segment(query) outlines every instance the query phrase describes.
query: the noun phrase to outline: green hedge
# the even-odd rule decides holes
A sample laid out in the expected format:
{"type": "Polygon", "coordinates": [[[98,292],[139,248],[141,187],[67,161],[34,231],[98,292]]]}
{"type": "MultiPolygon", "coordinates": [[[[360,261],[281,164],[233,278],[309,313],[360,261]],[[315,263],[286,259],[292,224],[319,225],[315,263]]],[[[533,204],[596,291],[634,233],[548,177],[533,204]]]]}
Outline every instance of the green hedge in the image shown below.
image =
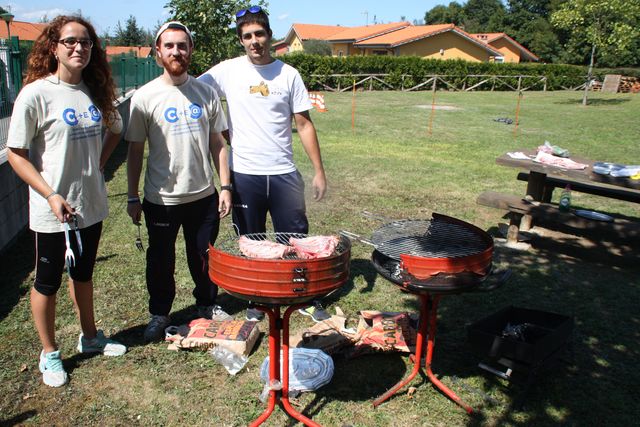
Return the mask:
{"type": "MultiPolygon", "coordinates": [[[[586,81],[587,67],[568,65],[528,63],[517,64],[505,63],[482,63],[459,60],[448,60],[426,59],[414,56],[363,56],[335,57],[301,54],[290,54],[278,58],[298,69],[310,90],[322,90],[321,82],[333,87],[348,87],[353,84],[355,74],[388,74],[383,80],[395,89],[410,88],[425,81],[428,76],[436,74],[449,76],[444,79],[458,88],[462,88],[462,81],[466,76],[465,86],[469,87],[481,81],[485,77],[466,77],[472,75],[485,75],[516,76],[521,75],[538,76],[538,78],[523,78],[523,87],[534,85],[532,89],[542,89],[543,85],[539,81],[539,77],[545,76],[547,80],[547,90],[556,90],[578,86],[586,81]],[[332,74],[342,74],[346,77],[328,77],[332,74]]],[[[512,90],[506,85],[498,82],[493,86],[493,90],[512,90]]],[[[389,89],[386,85],[374,80],[373,89],[380,90],[389,89]]],[[[510,86],[517,86],[517,77],[504,79],[510,86]]],[[[476,90],[489,90],[493,85],[482,85],[476,90]]],[[[426,85],[420,90],[429,90],[432,86],[426,85]]],[[[447,88],[442,83],[438,87],[447,88]]]]}
{"type": "Polygon", "coordinates": [[[594,73],[597,78],[602,81],[606,74],[619,74],[625,76],[631,77],[640,78],[640,68],[619,68],[615,69],[609,68],[598,68],[600,69],[595,69],[594,73]]]}

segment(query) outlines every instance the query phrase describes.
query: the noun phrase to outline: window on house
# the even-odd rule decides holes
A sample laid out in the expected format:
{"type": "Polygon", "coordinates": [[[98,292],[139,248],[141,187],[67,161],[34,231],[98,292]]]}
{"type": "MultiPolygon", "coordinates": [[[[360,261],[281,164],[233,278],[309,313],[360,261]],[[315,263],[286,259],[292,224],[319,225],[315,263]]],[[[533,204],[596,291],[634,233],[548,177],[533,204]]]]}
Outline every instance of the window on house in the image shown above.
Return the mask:
{"type": "Polygon", "coordinates": [[[372,54],[374,55],[378,55],[385,56],[388,54],[386,50],[372,50],[372,54]]]}

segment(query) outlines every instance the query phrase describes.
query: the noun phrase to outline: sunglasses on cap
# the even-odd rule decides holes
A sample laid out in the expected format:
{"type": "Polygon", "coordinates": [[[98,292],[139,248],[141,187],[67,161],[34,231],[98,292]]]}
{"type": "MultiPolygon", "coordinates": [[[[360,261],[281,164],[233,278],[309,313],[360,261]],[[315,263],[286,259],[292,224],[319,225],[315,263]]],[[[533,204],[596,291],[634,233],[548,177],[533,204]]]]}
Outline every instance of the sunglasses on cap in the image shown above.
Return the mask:
{"type": "Polygon", "coordinates": [[[243,9],[237,12],[235,16],[238,18],[245,16],[247,12],[253,14],[263,11],[263,9],[259,6],[252,6],[247,9],[243,9]]]}

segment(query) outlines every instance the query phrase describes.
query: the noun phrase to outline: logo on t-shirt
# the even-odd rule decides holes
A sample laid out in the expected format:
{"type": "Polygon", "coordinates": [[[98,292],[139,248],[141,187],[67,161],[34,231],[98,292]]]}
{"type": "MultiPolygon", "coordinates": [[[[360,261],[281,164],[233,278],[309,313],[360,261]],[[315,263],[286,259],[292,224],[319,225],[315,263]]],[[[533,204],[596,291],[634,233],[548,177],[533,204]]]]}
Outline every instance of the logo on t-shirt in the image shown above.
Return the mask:
{"type": "Polygon", "coordinates": [[[76,110],[72,108],[68,108],[63,111],[62,116],[63,120],[70,126],[76,126],[81,119],[90,119],[94,122],[99,122],[102,117],[100,111],[93,105],[88,106],[88,111],[82,112],[76,112],[76,110]]]}
{"type": "Polygon", "coordinates": [[[177,109],[174,107],[170,107],[168,108],[167,108],[164,115],[166,120],[170,123],[174,123],[178,121],[177,109]]]}
{"type": "Polygon", "coordinates": [[[202,108],[199,104],[194,103],[189,106],[190,114],[191,118],[196,119],[200,118],[202,115],[202,108]]]}
{"type": "Polygon", "coordinates": [[[170,107],[165,110],[164,116],[168,123],[174,123],[178,121],[181,116],[187,116],[195,120],[199,119],[203,115],[202,107],[195,103],[194,103],[189,106],[188,110],[182,111],[179,112],[176,107],[170,107]]]}
{"type": "Polygon", "coordinates": [[[261,81],[259,85],[255,86],[250,86],[250,94],[260,93],[261,95],[265,97],[269,95],[269,89],[267,83],[266,85],[264,81],[261,81]]]}
{"type": "Polygon", "coordinates": [[[91,120],[92,120],[95,122],[97,122],[101,120],[101,114],[99,110],[93,105],[89,106],[88,110],[91,116],[91,120]]]}

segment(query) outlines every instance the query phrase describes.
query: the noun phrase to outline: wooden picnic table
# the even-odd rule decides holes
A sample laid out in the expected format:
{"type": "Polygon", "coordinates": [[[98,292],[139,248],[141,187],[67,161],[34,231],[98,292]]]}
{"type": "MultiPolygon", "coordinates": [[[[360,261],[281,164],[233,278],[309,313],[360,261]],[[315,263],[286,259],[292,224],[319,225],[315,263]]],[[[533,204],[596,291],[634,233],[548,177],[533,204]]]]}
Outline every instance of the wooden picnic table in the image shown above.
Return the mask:
{"type": "MultiPolygon", "coordinates": [[[[554,188],[560,187],[564,188],[567,184],[571,186],[572,190],[636,203],[640,203],[640,180],[633,180],[629,178],[615,178],[608,175],[604,175],[593,172],[593,165],[594,161],[577,157],[570,157],[573,161],[587,165],[586,169],[566,169],[529,160],[519,159],[513,159],[505,153],[495,160],[498,165],[516,168],[527,171],[528,175],[519,173],[518,179],[527,181],[526,195],[530,195],[535,201],[549,202],[554,188]]],[[[522,151],[527,155],[535,155],[534,151],[522,151]]]]}
{"type": "MultiPolygon", "coordinates": [[[[608,224],[577,217],[571,213],[560,212],[556,206],[550,203],[555,188],[564,188],[569,184],[573,192],[581,192],[640,204],[640,180],[633,180],[629,178],[617,178],[592,172],[594,161],[578,157],[570,157],[573,161],[587,165],[586,169],[568,169],[536,162],[530,159],[514,159],[505,153],[495,159],[498,165],[520,169],[516,179],[528,182],[525,197],[488,191],[481,194],[477,200],[479,204],[496,208],[508,210],[511,214],[511,220],[507,240],[513,242],[517,240],[518,230],[526,231],[531,228],[534,217],[542,220],[562,223],[577,228],[586,229],[607,227],[620,235],[637,235],[638,225],[637,221],[617,220],[608,224]]],[[[525,155],[534,156],[535,151],[522,151],[525,155]]]]}

